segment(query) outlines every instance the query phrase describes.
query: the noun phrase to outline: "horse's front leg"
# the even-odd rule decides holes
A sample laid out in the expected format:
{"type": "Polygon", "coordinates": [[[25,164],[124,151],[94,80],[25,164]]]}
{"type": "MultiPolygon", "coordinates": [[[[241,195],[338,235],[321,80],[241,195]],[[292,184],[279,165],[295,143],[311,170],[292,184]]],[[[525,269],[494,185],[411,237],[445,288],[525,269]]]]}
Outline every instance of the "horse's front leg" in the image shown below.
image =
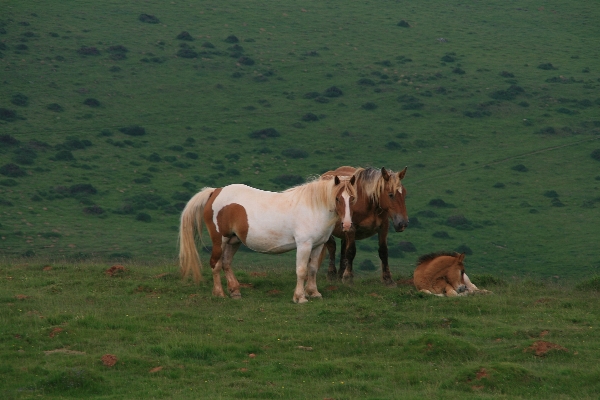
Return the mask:
{"type": "Polygon", "coordinates": [[[293,298],[294,303],[304,303],[308,301],[306,297],[304,286],[307,279],[308,271],[308,265],[312,250],[312,242],[305,242],[297,245],[296,261],[296,265],[297,283],[294,293],[293,298]]]}
{"type": "Polygon", "coordinates": [[[353,282],[353,261],[356,254],[355,231],[350,231],[346,233],[346,243],[343,262],[344,262],[344,270],[342,278],[343,283],[352,284],[353,282]]]}
{"type": "Polygon", "coordinates": [[[381,262],[382,276],[382,281],[386,286],[391,287],[396,287],[397,283],[393,279],[390,270],[388,260],[388,252],[387,237],[389,225],[389,221],[387,218],[382,224],[379,230],[378,235],[379,244],[378,253],[381,262]]]}
{"type": "Polygon", "coordinates": [[[319,266],[320,255],[323,250],[324,245],[320,245],[312,249],[310,256],[310,259],[308,265],[308,276],[307,283],[305,289],[306,295],[312,298],[322,298],[322,296],[319,292],[317,288],[316,279],[319,266]]]}
{"type": "Polygon", "coordinates": [[[329,256],[329,263],[327,275],[327,280],[331,282],[337,280],[337,272],[335,264],[336,243],[333,236],[330,236],[329,240],[324,245],[328,252],[329,256]]]}

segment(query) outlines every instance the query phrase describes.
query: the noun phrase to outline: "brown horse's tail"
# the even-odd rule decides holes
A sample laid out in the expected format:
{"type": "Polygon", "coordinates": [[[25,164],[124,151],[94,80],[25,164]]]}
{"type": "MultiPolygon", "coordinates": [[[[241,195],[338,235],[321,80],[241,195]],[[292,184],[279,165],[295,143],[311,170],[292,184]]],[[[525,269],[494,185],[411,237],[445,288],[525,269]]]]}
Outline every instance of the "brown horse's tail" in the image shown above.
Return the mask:
{"type": "Polygon", "coordinates": [[[179,254],[180,270],[183,279],[187,278],[192,273],[194,282],[197,283],[201,280],[200,270],[201,266],[199,254],[196,245],[196,238],[201,240],[202,236],[202,222],[204,209],[215,188],[205,188],[195,195],[189,200],[182,213],[181,217],[179,237],[179,243],[180,249],[179,254]]]}

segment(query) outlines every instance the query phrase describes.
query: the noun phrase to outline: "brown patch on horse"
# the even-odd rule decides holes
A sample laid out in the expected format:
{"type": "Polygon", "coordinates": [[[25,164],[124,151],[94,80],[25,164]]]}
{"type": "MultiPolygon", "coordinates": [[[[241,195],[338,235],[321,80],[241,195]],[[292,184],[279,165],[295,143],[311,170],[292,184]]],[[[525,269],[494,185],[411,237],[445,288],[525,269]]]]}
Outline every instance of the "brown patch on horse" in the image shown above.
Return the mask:
{"type": "Polygon", "coordinates": [[[248,221],[248,217],[244,207],[236,203],[232,203],[222,208],[217,215],[217,222],[219,231],[222,236],[229,237],[235,235],[245,244],[249,228],[248,221]]]}
{"type": "Polygon", "coordinates": [[[545,341],[537,341],[530,346],[524,349],[523,352],[535,352],[535,355],[539,357],[545,356],[548,351],[553,350],[558,350],[567,352],[569,350],[557,344],[545,341]]]}

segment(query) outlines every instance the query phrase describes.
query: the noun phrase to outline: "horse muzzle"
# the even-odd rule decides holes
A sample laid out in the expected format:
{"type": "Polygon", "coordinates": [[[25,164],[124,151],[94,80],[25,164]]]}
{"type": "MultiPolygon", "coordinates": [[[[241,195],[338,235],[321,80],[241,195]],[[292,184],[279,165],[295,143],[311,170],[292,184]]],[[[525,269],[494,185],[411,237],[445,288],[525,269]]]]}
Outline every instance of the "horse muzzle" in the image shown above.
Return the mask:
{"type": "Polygon", "coordinates": [[[342,231],[344,232],[348,232],[352,230],[353,226],[354,225],[350,222],[348,223],[342,223],[342,231]]]}
{"type": "Polygon", "coordinates": [[[393,225],[396,232],[402,232],[407,228],[408,224],[408,220],[402,219],[399,220],[395,219],[393,221],[393,225]]]}

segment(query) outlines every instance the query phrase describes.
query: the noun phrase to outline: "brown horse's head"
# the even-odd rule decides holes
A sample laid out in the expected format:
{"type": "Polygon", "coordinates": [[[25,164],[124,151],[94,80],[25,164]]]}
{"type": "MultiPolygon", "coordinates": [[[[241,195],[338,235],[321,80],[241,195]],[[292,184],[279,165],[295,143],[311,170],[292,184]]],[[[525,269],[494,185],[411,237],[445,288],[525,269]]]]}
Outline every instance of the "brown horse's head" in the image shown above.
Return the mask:
{"type": "Polygon", "coordinates": [[[403,186],[401,181],[404,177],[408,168],[406,166],[401,172],[394,173],[383,168],[381,170],[382,177],[385,182],[379,195],[379,207],[387,212],[392,221],[394,228],[397,232],[401,232],[408,226],[409,220],[406,209],[405,201],[406,195],[406,190],[403,186]]]}
{"type": "Polygon", "coordinates": [[[341,222],[343,232],[348,232],[353,228],[352,219],[352,206],[356,200],[356,190],[354,185],[356,180],[355,176],[353,176],[349,179],[341,179],[336,175],[334,179],[334,182],[337,189],[335,197],[336,203],[336,213],[341,222]]]}
{"type": "Polygon", "coordinates": [[[449,284],[459,293],[466,291],[467,287],[464,280],[465,270],[464,263],[465,253],[455,254],[454,262],[448,267],[447,271],[446,279],[449,284]]]}

